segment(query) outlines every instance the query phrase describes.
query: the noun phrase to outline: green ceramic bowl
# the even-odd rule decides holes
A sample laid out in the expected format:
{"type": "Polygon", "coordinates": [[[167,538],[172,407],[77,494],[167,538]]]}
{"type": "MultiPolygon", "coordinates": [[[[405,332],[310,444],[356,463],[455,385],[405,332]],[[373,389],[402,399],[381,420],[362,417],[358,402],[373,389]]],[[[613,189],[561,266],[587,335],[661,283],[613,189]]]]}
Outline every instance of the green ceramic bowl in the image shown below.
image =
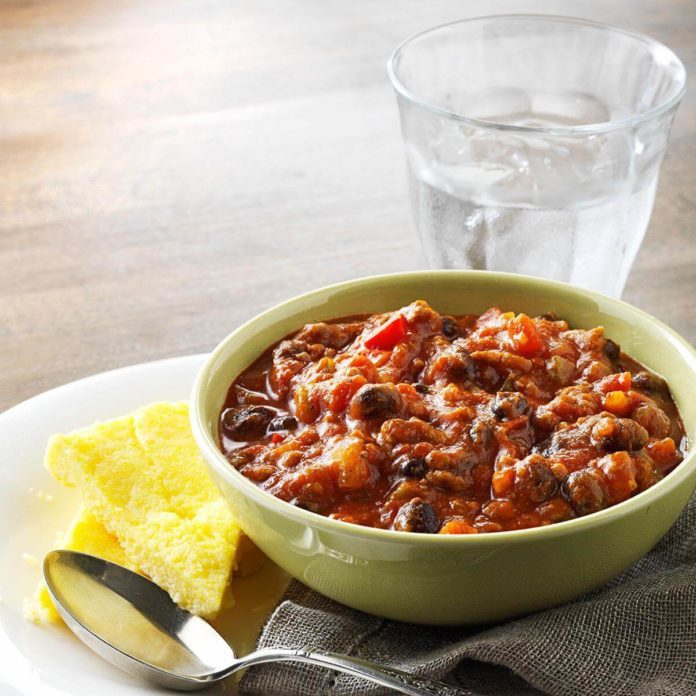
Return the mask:
{"type": "Polygon", "coordinates": [[[327,287],[290,300],[255,317],[226,337],[210,356],[198,376],[191,396],[192,429],[209,467],[244,530],[269,557],[304,584],[348,606],[392,619],[429,624],[473,624],[500,620],[567,602],[609,581],[651,549],[677,518],[696,486],[696,462],[693,452],[661,482],[630,500],[590,516],[534,529],[466,536],[423,535],[368,528],[323,517],[287,504],[258,488],[230,466],[216,445],[218,416],[231,381],[267,347],[308,322],[361,313],[384,312],[423,298],[439,311],[452,314],[479,313],[491,306],[536,315],[553,310],[576,328],[600,326],[632,356],[667,379],[689,434],[696,433],[696,350],[661,322],[628,304],[561,283],[517,275],[459,271],[431,271],[371,277],[327,287]]]}

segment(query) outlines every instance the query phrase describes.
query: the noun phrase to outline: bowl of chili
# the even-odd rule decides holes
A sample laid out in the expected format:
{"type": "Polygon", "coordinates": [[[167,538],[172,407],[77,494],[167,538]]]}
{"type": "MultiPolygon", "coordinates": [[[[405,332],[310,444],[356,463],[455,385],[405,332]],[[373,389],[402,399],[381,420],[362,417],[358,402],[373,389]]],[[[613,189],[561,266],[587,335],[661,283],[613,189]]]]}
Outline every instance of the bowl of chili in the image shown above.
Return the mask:
{"type": "Polygon", "coordinates": [[[472,624],[496,621],[570,601],[610,580],[647,552],[670,527],[696,487],[696,467],[687,436],[696,429],[696,407],[689,398],[696,381],[696,351],[664,324],[626,303],[557,282],[508,274],[467,271],[427,271],[366,278],[324,288],[290,300],[257,316],[227,336],[208,358],[193,387],[191,415],[194,434],[206,461],[245,531],[269,557],[306,585],[348,606],[397,620],[430,624],[472,624]]]}

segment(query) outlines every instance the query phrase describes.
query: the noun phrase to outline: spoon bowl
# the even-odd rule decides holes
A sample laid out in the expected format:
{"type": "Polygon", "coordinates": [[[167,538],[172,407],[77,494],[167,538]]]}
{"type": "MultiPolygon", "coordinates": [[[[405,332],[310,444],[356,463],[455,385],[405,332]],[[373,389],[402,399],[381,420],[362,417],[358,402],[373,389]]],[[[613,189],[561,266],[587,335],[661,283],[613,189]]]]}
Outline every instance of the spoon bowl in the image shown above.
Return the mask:
{"type": "Polygon", "coordinates": [[[51,551],[44,559],[43,570],[47,587],[57,609],[66,624],[86,645],[119,668],[167,688],[190,691],[207,687],[241,669],[257,664],[278,661],[291,661],[307,663],[354,675],[413,696],[464,696],[470,692],[364,660],[308,648],[259,650],[240,658],[210,624],[179,607],[164,590],[146,578],[125,568],[97,557],[74,551],[51,551]]]}
{"type": "Polygon", "coordinates": [[[44,560],[44,575],[49,591],[62,618],[72,631],[93,650],[117,666],[148,680],[179,690],[192,690],[204,687],[216,681],[219,673],[225,671],[237,660],[233,649],[206,621],[182,609],[174,603],[166,592],[146,578],[117,565],[90,555],[68,551],[51,551],[44,560]]]}

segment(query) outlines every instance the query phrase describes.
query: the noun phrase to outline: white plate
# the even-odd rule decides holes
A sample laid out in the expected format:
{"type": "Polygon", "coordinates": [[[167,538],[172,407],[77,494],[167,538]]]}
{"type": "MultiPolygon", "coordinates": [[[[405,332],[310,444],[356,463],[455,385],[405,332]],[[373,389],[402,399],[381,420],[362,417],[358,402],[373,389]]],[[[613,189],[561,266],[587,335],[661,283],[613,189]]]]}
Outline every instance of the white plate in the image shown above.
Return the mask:
{"type": "MultiPolygon", "coordinates": [[[[51,547],[59,530],[65,530],[79,503],[79,496],[56,483],[43,468],[42,462],[46,441],[52,433],[68,431],[122,415],[153,401],[187,399],[195,376],[204,359],[202,354],[132,366],[89,377],[34,397],[0,415],[0,635],[0,696],[129,696],[164,692],[137,680],[111,666],[86,648],[63,625],[37,626],[26,621],[22,612],[24,598],[30,596],[40,578],[40,559],[51,547]],[[39,560],[37,564],[31,564],[31,557],[39,560]],[[54,498],[49,503],[46,494],[54,498]]],[[[236,608],[215,624],[240,653],[249,652],[261,625],[277,602],[287,582],[287,576],[270,562],[259,573],[235,582],[236,608]]],[[[235,693],[229,681],[205,693],[235,693]]]]}

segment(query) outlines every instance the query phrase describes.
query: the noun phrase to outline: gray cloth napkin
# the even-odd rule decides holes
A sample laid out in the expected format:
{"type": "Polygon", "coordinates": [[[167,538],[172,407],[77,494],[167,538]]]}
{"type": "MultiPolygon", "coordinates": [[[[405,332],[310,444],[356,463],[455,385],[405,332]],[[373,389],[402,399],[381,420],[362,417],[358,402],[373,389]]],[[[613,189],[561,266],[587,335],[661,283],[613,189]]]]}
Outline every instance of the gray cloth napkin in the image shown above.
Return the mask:
{"type": "MultiPolygon", "coordinates": [[[[514,696],[595,696],[599,695],[684,696],[696,694],[696,496],[668,533],[650,553],[608,585],[570,604],[498,625],[478,628],[443,628],[416,626],[378,618],[338,605],[294,581],[260,636],[259,647],[304,647],[309,645],[378,661],[404,670],[446,681],[482,695],[514,696]]],[[[257,696],[318,696],[371,695],[394,693],[350,677],[318,668],[291,664],[255,666],[241,681],[242,693],[257,696]]]]}

